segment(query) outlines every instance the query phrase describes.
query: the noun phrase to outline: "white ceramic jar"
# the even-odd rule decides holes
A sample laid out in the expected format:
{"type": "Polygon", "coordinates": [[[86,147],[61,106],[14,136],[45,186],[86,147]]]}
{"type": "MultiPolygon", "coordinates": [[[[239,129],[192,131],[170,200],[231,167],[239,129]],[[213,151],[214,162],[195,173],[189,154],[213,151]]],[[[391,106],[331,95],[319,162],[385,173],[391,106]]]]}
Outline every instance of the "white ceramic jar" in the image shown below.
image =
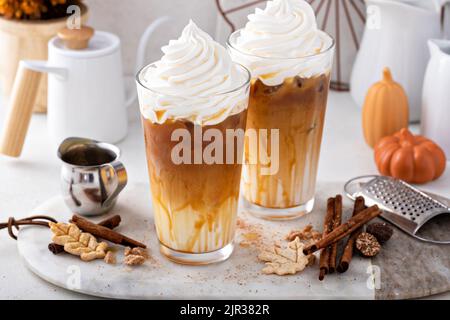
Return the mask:
{"type": "Polygon", "coordinates": [[[446,154],[448,159],[450,156],[450,67],[450,40],[441,40],[433,39],[428,41],[431,58],[426,69],[422,98],[422,110],[421,133],[439,144],[446,154]]]}

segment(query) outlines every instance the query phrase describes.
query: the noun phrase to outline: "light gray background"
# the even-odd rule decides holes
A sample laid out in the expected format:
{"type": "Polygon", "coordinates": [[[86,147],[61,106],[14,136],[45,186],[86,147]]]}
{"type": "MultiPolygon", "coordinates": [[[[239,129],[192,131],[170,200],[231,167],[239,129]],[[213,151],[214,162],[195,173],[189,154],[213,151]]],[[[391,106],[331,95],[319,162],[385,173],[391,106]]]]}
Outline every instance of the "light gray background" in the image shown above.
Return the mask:
{"type": "Polygon", "coordinates": [[[217,20],[217,12],[214,0],[86,0],[85,2],[90,9],[89,25],[99,30],[103,30],[112,32],[118,35],[122,42],[122,51],[124,63],[124,69],[126,74],[130,75],[134,74],[135,57],[140,37],[148,25],[158,17],[165,15],[171,16],[173,20],[163,25],[153,37],[147,48],[146,63],[152,62],[161,57],[160,47],[164,45],[171,39],[178,38],[181,31],[191,18],[205,31],[211,34],[215,34],[217,20]]]}

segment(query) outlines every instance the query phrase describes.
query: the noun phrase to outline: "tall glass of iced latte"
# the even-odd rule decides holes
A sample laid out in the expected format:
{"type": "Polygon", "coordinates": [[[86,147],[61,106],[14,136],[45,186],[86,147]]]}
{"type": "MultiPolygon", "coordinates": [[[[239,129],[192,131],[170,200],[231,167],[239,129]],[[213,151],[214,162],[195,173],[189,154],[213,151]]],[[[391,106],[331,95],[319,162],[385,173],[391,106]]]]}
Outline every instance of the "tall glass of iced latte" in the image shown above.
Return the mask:
{"type": "Polygon", "coordinates": [[[298,217],[310,212],[313,208],[316,179],[334,48],[334,40],[325,33],[317,29],[315,15],[310,5],[302,0],[274,0],[268,2],[265,9],[256,9],[254,14],[249,15],[249,21],[243,29],[237,31],[229,37],[228,48],[233,60],[246,66],[251,72],[252,76],[247,125],[247,130],[263,132],[257,135],[257,146],[251,140],[247,140],[245,151],[245,163],[243,175],[243,183],[244,205],[247,210],[260,217],[268,219],[289,219],[298,217]]]}
{"type": "Polygon", "coordinates": [[[137,75],[138,93],[146,146],[146,150],[156,228],[162,254],[176,262],[186,264],[207,264],[227,259],[232,253],[238,203],[243,152],[244,132],[246,124],[250,79],[250,74],[247,69],[233,62],[225,48],[217,43],[191,21],[184,29],[179,39],[170,41],[168,45],[162,48],[164,55],[161,60],[145,67],[137,75]]]}

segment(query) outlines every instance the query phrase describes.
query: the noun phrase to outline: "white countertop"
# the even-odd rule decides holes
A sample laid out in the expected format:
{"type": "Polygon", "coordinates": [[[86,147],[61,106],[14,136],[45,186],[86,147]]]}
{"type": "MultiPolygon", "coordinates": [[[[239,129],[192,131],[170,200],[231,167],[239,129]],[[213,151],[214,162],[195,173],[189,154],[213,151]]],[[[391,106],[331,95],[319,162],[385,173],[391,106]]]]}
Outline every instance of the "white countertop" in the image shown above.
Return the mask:
{"type": "MultiPolygon", "coordinates": [[[[34,207],[59,193],[59,160],[56,156],[56,147],[52,146],[46,130],[46,115],[33,115],[22,155],[18,160],[0,155],[0,222],[6,221],[10,216],[19,217],[26,217],[34,207]]],[[[365,143],[363,138],[359,111],[348,93],[330,92],[318,177],[322,181],[344,182],[353,176],[377,173],[373,158],[373,151],[365,143]]],[[[0,299],[82,299],[87,297],[49,284],[37,277],[24,266],[18,254],[15,242],[3,229],[0,233],[0,299]]],[[[138,109],[135,105],[130,111],[130,125],[128,137],[118,144],[122,151],[122,160],[127,169],[130,182],[147,182],[147,171],[145,159],[144,141],[138,116],[138,109]]],[[[421,188],[450,198],[450,169],[447,169],[441,178],[421,188]]],[[[0,126],[2,126],[5,115],[5,106],[0,103],[0,126]]],[[[450,292],[432,297],[434,299],[450,299],[450,292]]],[[[417,132],[417,126],[412,126],[413,131],[417,132]]]]}

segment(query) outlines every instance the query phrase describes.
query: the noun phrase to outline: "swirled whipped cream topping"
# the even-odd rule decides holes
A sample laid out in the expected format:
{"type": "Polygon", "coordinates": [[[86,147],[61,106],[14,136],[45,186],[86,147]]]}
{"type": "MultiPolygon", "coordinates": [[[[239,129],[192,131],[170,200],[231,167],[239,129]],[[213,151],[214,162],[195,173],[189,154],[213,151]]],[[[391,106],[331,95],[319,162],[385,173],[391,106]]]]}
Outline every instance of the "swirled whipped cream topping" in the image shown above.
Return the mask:
{"type": "Polygon", "coordinates": [[[144,117],[155,123],[163,124],[167,119],[176,120],[187,120],[200,125],[213,125],[221,122],[231,115],[239,113],[247,107],[248,101],[248,86],[244,84],[248,81],[248,74],[244,69],[233,62],[226,49],[215,41],[206,33],[197,27],[191,20],[177,40],[171,40],[168,45],[162,47],[163,57],[144,71],[139,77],[141,84],[150,90],[138,87],[141,112],[144,117]]]}
{"type": "Polygon", "coordinates": [[[332,38],[322,31],[318,29],[315,15],[311,6],[305,0],[274,0],[267,2],[265,9],[257,8],[254,13],[248,16],[248,21],[244,28],[239,31],[239,35],[234,39],[230,37],[230,52],[233,59],[249,68],[254,78],[259,78],[265,85],[279,85],[287,78],[297,76],[308,78],[331,70],[331,52],[321,53],[329,50],[333,43],[332,38]]]}

